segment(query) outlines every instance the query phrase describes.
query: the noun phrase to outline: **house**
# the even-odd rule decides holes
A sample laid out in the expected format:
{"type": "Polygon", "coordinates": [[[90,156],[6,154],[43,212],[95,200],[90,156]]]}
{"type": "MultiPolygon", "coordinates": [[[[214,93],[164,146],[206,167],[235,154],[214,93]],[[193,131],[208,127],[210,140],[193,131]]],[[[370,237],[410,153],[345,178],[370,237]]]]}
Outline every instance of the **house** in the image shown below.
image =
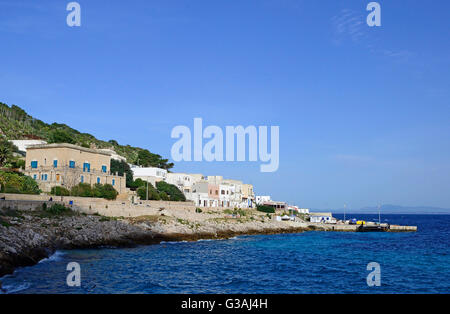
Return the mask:
{"type": "Polygon", "coordinates": [[[244,206],[247,208],[253,208],[255,200],[255,196],[253,188],[253,185],[249,184],[243,184],[242,187],[242,203],[246,205],[244,206]]]}
{"type": "Polygon", "coordinates": [[[287,209],[288,207],[287,203],[283,202],[271,201],[267,201],[269,202],[265,202],[261,205],[272,207],[273,208],[277,211],[283,211],[287,209]]]}
{"type": "Polygon", "coordinates": [[[188,194],[185,194],[187,199],[193,201],[197,206],[202,207],[210,207],[209,190],[209,186],[208,182],[204,181],[199,181],[201,182],[196,182],[192,187],[192,192],[188,194]]]}
{"type": "Polygon", "coordinates": [[[38,183],[41,190],[45,192],[50,192],[52,187],[57,186],[61,186],[70,190],[72,187],[81,183],[87,183],[92,185],[97,183],[104,184],[111,184],[117,191],[120,194],[126,193],[126,175],[122,176],[110,173],[110,168],[111,158],[110,154],[102,151],[78,146],[65,143],[60,144],[43,144],[27,146],[25,174],[35,179],[38,183]]]}
{"type": "Polygon", "coordinates": [[[224,185],[225,184],[229,185],[230,195],[229,199],[230,203],[230,207],[245,208],[247,208],[247,203],[242,202],[242,188],[243,182],[238,180],[227,179],[222,181],[224,185]]]}
{"type": "Polygon", "coordinates": [[[153,167],[142,167],[134,166],[130,168],[132,169],[133,175],[134,180],[139,179],[146,181],[150,183],[154,186],[155,186],[157,182],[164,181],[166,181],[167,175],[167,170],[159,168],[153,167]]]}
{"type": "Polygon", "coordinates": [[[270,202],[271,200],[271,196],[256,196],[255,199],[255,201],[257,205],[261,205],[266,202],[270,202]]]}
{"type": "Polygon", "coordinates": [[[172,184],[178,187],[178,189],[184,193],[185,194],[191,193],[193,184],[197,182],[195,178],[195,177],[185,173],[167,173],[166,180],[167,183],[172,184]]]}
{"type": "Polygon", "coordinates": [[[9,142],[13,143],[13,144],[17,147],[20,154],[25,155],[28,147],[35,145],[39,145],[46,144],[48,143],[42,140],[35,140],[29,139],[27,140],[10,140],[9,142]]]}
{"type": "Polygon", "coordinates": [[[231,207],[231,185],[228,184],[228,183],[224,183],[219,185],[219,207],[231,207]]]}
{"type": "Polygon", "coordinates": [[[317,223],[335,224],[337,223],[337,219],[331,216],[320,216],[312,215],[314,216],[310,216],[310,222],[317,223]]]}
{"type": "Polygon", "coordinates": [[[220,198],[219,196],[220,190],[220,186],[217,184],[210,184],[208,185],[209,193],[209,203],[210,201],[209,207],[219,207],[219,202],[220,198]]]}
{"type": "Polygon", "coordinates": [[[125,157],[119,155],[112,149],[100,149],[100,151],[103,151],[109,153],[111,155],[111,159],[119,161],[123,161],[125,162],[127,161],[125,157]]]}

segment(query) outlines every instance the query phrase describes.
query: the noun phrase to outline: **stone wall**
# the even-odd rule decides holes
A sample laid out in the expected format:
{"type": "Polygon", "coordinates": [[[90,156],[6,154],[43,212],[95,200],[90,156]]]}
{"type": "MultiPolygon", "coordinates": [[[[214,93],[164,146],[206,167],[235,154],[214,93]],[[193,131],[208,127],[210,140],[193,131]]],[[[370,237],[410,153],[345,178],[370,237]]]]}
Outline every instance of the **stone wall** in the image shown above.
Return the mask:
{"type": "Polygon", "coordinates": [[[96,198],[68,197],[70,196],[61,197],[59,196],[37,195],[13,194],[6,194],[0,193],[0,198],[5,197],[5,200],[0,200],[0,208],[4,207],[22,210],[34,210],[37,208],[42,208],[43,203],[47,203],[48,207],[53,203],[48,200],[52,197],[54,203],[58,203],[72,207],[73,210],[88,214],[99,214],[103,216],[114,217],[135,217],[149,215],[157,215],[163,210],[189,211],[194,213],[195,209],[194,203],[190,202],[149,201],[142,201],[134,204],[128,201],[109,201],[104,199],[96,198]]]}

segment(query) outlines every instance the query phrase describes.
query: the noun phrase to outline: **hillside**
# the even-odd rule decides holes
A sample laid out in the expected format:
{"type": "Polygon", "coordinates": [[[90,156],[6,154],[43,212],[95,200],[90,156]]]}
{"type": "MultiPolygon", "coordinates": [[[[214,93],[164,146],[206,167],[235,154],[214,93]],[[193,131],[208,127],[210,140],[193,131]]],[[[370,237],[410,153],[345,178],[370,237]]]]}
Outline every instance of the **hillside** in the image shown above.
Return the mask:
{"type": "Polygon", "coordinates": [[[117,153],[126,158],[128,163],[136,163],[138,158],[142,166],[151,166],[169,169],[173,167],[173,163],[168,163],[168,159],[163,159],[160,155],[151,153],[145,149],[128,145],[120,145],[117,141],[113,140],[106,141],[97,139],[92,135],[88,133],[82,133],[65,124],[54,123],[48,124],[27,114],[24,110],[15,105],[9,106],[0,101],[0,136],[5,136],[8,140],[19,139],[41,139],[50,143],[61,142],[67,142],[79,145],[84,147],[113,149],[117,153]]]}

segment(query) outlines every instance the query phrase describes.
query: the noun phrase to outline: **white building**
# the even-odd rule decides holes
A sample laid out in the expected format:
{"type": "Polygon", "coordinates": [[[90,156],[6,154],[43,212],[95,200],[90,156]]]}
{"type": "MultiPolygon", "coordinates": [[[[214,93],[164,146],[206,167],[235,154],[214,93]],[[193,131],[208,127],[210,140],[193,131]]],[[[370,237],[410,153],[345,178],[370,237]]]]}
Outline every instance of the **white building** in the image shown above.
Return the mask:
{"type": "Polygon", "coordinates": [[[222,181],[222,184],[230,186],[229,187],[230,194],[229,198],[230,204],[229,206],[232,207],[243,208],[247,208],[247,202],[243,202],[242,194],[242,190],[243,182],[238,180],[227,179],[222,181]]]}
{"type": "Polygon", "coordinates": [[[337,221],[334,217],[330,216],[310,216],[310,222],[315,223],[321,223],[332,224],[336,224],[337,222],[337,221]]]}
{"type": "Polygon", "coordinates": [[[296,211],[297,212],[303,214],[307,214],[309,213],[309,209],[301,208],[297,207],[299,206],[294,206],[290,205],[292,206],[288,206],[288,210],[296,211]]]}
{"type": "Polygon", "coordinates": [[[185,195],[185,196],[189,193],[191,193],[193,184],[197,182],[196,178],[188,174],[184,173],[167,173],[166,182],[170,184],[172,184],[178,187],[185,195]]]}
{"type": "Polygon", "coordinates": [[[118,161],[122,161],[126,162],[126,158],[117,154],[114,150],[110,149],[100,149],[100,151],[103,151],[109,153],[111,155],[111,159],[117,160],[118,161]]]}
{"type": "Polygon", "coordinates": [[[134,172],[133,173],[134,180],[139,179],[143,179],[141,180],[149,182],[153,185],[154,185],[158,182],[162,181],[166,181],[167,175],[167,170],[159,168],[151,167],[145,167],[147,168],[134,166],[130,169],[134,172]]]}
{"type": "Polygon", "coordinates": [[[271,196],[256,196],[255,199],[256,204],[258,205],[262,205],[266,202],[270,202],[271,200],[271,196]]]}
{"type": "Polygon", "coordinates": [[[192,192],[190,193],[185,193],[186,198],[194,202],[196,206],[203,207],[210,207],[210,202],[208,186],[208,182],[204,181],[199,181],[201,182],[195,182],[192,187],[192,192]]]}
{"type": "Polygon", "coordinates": [[[10,140],[9,142],[13,143],[18,149],[20,153],[26,153],[27,148],[30,146],[36,145],[47,144],[47,142],[42,140],[10,140]]]}

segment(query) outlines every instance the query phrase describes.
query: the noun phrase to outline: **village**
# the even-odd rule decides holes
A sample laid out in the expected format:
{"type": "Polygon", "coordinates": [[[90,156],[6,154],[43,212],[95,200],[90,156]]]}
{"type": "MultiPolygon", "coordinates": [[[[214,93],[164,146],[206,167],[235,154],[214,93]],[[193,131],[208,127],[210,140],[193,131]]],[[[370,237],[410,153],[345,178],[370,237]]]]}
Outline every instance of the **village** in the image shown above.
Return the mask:
{"type": "Polygon", "coordinates": [[[48,143],[43,140],[11,140],[18,149],[18,153],[25,159],[25,166],[21,172],[36,181],[40,190],[40,195],[13,194],[4,193],[0,195],[2,200],[12,202],[9,206],[26,207],[32,202],[41,206],[41,202],[58,201],[85,213],[116,217],[135,217],[158,214],[162,210],[176,212],[178,216],[188,221],[198,219],[186,214],[192,212],[198,213],[206,212],[213,213],[215,218],[240,219],[245,215],[245,210],[252,210],[252,213],[258,212],[274,222],[306,222],[319,226],[329,225],[331,230],[358,231],[385,231],[389,230],[404,231],[411,231],[415,230],[402,227],[354,219],[338,220],[329,212],[312,212],[308,209],[282,201],[273,200],[271,196],[255,194],[254,186],[239,180],[227,179],[218,175],[211,176],[200,174],[174,173],[165,169],[128,164],[133,174],[134,182],[140,182],[140,187],[137,191],[127,187],[127,174],[111,173],[111,163],[115,161],[126,163],[126,159],[118,154],[112,149],[99,149],[83,147],[66,143],[48,143]],[[77,191],[86,186],[98,187],[107,186],[115,191],[114,198],[105,199],[88,197],[82,194],[74,194],[70,191],[77,191]],[[176,198],[169,194],[162,198],[157,194],[155,199],[151,192],[160,185],[174,189],[184,196],[176,198]]]}

